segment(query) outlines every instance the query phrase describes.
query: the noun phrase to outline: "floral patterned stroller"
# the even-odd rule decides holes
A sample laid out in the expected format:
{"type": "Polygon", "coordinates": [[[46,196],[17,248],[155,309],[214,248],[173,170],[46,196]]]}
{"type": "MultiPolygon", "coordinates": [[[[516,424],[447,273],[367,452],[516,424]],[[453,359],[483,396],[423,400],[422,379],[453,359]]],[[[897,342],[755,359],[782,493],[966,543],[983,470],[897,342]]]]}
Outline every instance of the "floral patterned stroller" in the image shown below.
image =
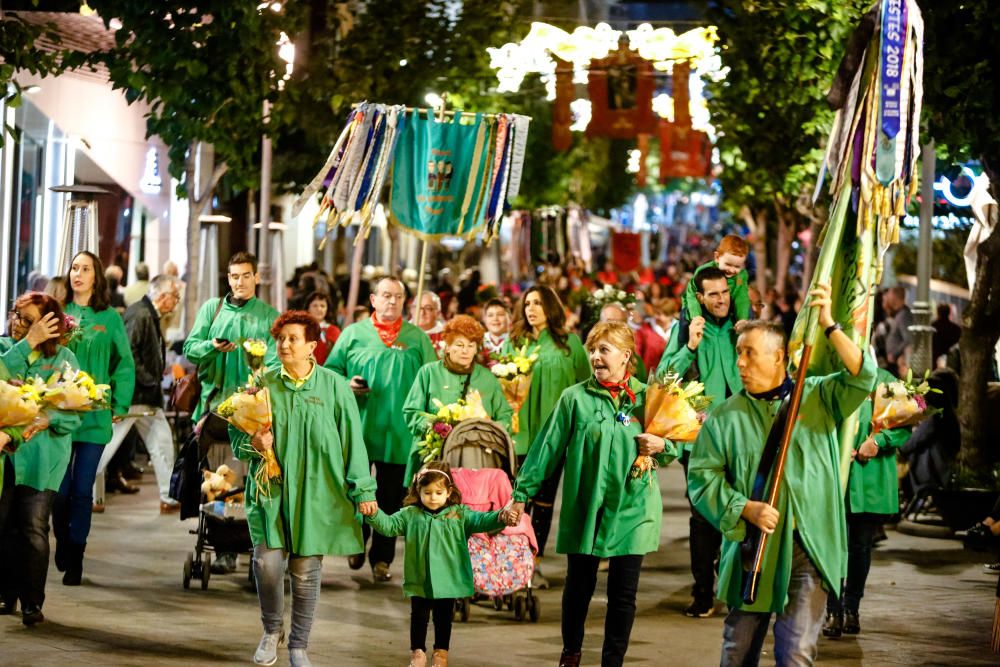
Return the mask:
{"type": "MultiPolygon", "coordinates": [[[[522,515],[520,523],[497,534],[474,534],[468,543],[472,565],[475,594],[473,598],[460,600],[456,604],[455,616],[459,621],[468,621],[472,602],[490,601],[495,609],[513,611],[514,619],[537,621],[540,615],[539,602],[531,588],[537,542],[528,515],[522,515]]],[[[451,465],[454,482],[462,493],[464,504],[477,511],[494,511],[506,505],[512,494],[511,480],[516,467],[516,458],[513,443],[506,431],[500,424],[489,420],[473,419],[459,423],[444,443],[441,457],[451,465]]]]}

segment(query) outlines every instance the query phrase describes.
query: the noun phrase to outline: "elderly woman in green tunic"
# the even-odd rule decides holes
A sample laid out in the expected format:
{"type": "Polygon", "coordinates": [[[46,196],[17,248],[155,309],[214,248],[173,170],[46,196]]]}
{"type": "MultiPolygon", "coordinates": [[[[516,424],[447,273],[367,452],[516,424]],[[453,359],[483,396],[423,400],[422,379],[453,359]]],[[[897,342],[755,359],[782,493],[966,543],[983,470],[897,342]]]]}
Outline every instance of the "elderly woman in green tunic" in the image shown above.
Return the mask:
{"type": "Polygon", "coordinates": [[[490,371],[475,362],[484,337],[484,329],[475,319],[467,315],[459,315],[444,324],[442,336],[445,345],[443,358],[437,362],[423,366],[419,371],[403,406],[403,414],[414,439],[407,468],[405,480],[410,481],[423,462],[420,447],[427,429],[425,414],[438,412],[434,399],[446,405],[465,399],[474,391],[479,393],[484,410],[491,419],[509,429],[513,412],[503,393],[500,383],[490,371]]]}
{"type": "Polygon", "coordinates": [[[896,458],[897,450],[907,442],[911,431],[909,427],[886,429],[872,434],[873,398],[885,384],[899,381],[890,372],[880,368],[877,372],[877,383],[873,395],[864,402],[858,412],[858,425],[846,497],[847,523],[847,573],[841,597],[831,590],[827,600],[827,617],[822,631],[825,636],[835,638],[845,634],[858,634],[860,630],[859,609],[871,563],[871,554],[876,534],[883,524],[899,511],[899,490],[896,458]]]}
{"type": "Polygon", "coordinates": [[[562,603],[563,650],[560,665],[579,666],[586,616],[595,585],[600,558],[609,558],[608,597],[602,665],[622,665],[636,611],[636,596],[643,555],[659,549],[662,502],[654,466],[646,470],[636,465],[640,456],[647,456],[665,466],[678,454],[673,444],[643,431],[646,386],[630,375],[636,353],[634,337],[626,323],[597,323],[588,336],[587,345],[593,370],[592,378],[566,389],[532,447],[514,485],[512,513],[516,515],[557,467],[566,466],[556,551],[567,554],[568,568],[562,603]]]}
{"type": "Polygon", "coordinates": [[[268,665],[275,663],[277,646],[283,639],[283,580],[286,556],[291,577],[292,604],[289,643],[291,665],[299,667],[310,664],[306,650],[320,588],[322,556],[355,554],[363,548],[358,510],[367,516],[376,512],[375,483],[371,477],[357,408],[346,379],[317,365],[311,356],[320,335],[318,323],[305,311],[290,311],[278,317],[270,331],[276,342],[281,366],[267,370],[262,383],[268,389],[273,413],[271,429],[257,433],[252,438],[229,427],[235,455],[250,462],[250,476],[246,490],[247,514],[254,550],[253,565],[257,583],[264,633],[254,657],[254,663],[268,665]],[[252,452],[273,449],[282,470],[282,479],[262,489],[255,486],[254,474],[263,459],[252,452]]]}
{"type": "MultiPolygon", "coordinates": [[[[591,374],[586,353],[577,335],[567,331],[565,309],[559,298],[551,288],[539,285],[531,288],[523,296],[517,308],[510,337],[504,349],[505,355],[526,345],[531,349],[537,346],[539,357],[533,366],[531,384],[526,398],[518,414],[519,430],[515,435],[516,452],[520,456],[526,455],[564,391],[571,386],[586,379],[591,374]]],[[[538,544],[538,557],[543,556],[551,525],[555,498],[562,472],[560,464],[554,468],[537,490],[532,500],[531,517],[538,544]]],[[[548,583],[541,579],[535,582],[544,586],[548,583]]]]}
{"type": "MultiPolygon", "coordinates": [[[[49,560],[49,524],[53,503],[70,461],[72,434],[80,424],[80,413],[46,410],[38,423],[23,430],[5,429],[0,435],[0,449],[17,452],[0,458],[4,479],[0,508],[0,525],[3,531],[0,537],[0,614],[13,614],[19,597],[22,607],[22,623],[29,626],[43,621],[42,607],[49,560]]],[[[53,297],[35,292],[28,292],[17,299],[11,313],[10,338],[0,338],[0,364],[12,377],[48,379],[68,364],[74,370],[78,368],[76,356],[59,342],[66,332],[66,324],[61,307],[53,297]]]]}

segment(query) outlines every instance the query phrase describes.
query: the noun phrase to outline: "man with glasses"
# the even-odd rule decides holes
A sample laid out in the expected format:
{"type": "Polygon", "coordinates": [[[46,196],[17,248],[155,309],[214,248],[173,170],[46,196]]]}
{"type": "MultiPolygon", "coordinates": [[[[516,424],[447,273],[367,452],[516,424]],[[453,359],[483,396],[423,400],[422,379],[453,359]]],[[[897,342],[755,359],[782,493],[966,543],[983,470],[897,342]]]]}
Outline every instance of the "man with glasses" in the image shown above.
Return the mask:
{"type": "MultiPolygon", "coordinates": [[[[199,403],[192,417],[199,425],[202,451],[208,451],[208,465],[213,470],[223,463],[245,475],[245,465],[234,457],[229,440],[228,422],[211,411],[244,385],[251,374],[241,343],[249,339],[264,341],[267,347],[264,364],[269,367],[278,363],[275,344],[270,334],[270,327],[279,314],[274,308],[255,297],[256,287],[260,282],[256,255],[240,251],[228,261],[228,279],[230,293],[222,299],[211,299],[201,306],[183,348],[184,356],[196,365],[201,387],[199,403]]],[[[235,571],[235,554],[220,554],[212,568],[216,574],[235,571]]]]}
{"type": "MultiPolygon", "coordinates": [[[[427,335],[418,327],[402,319],[405,302],[405,291],[402,282],[392,277],[383,277],[376,282],[374,292],[370,297],[374,312],[370,318],[347,327],[338,339],[324,366],[348,378],[357,401],[363,424],[363,431],[369,460],[374,463],[378,485],[376,499],[379,507],[389,515],[400,509],[408,480],[404,479],[412,438],[403,416],[403,404],[421,366],[436,360],[435,351],[427,335]]],[[[374,534],[369,556],[375,582],[383,582],[391,579],[390,567],[395,555],[395,539],[374,534]]],[[[349,562],[352,569],[360,569],[365,561],[365,553],[350,557],[349,562]]],[[[371,530],[366,523],[364,530],[366,543],[371,530]]]]}
{"type": "Polygon", "coordinates": [[[117,450],[134,425],[147,448],[155,474],[159,493],[161,514],[179,511],[180,504],[169,497],[169,485],[175,457],[172,432],[164,414],[162,382],[165,368],[165,345],[161,329],[161,318],[174,311],[180,300],[178,281],[171,276],[159,275],[149,282],[148,293],[126,309],[124,319],[135,363],[135,389],[128,418],[114,425],[114,434],[108,446],[109,455],[117,450]]]}

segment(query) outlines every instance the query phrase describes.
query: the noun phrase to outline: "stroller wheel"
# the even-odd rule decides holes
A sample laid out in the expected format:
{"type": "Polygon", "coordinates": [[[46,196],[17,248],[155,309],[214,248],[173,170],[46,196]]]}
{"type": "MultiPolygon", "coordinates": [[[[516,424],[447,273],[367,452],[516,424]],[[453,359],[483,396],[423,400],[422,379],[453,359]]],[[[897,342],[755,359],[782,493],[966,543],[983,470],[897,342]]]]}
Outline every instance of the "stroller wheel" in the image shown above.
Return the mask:
{"type": "Polygon", "coordinates": [[[540,612],[540,608],[539,599],[535,596],[530,596],[526,598],[526,603],[529,619],[534,623],[539,620],[540,612]]]}
{"type": "Polygon", "coordinates": [[[194,557],[194,553],[189,553],[186,557],[183,567],[183,589],[189,589],[192,576],[193,563],[194,557]]]}
{"type": "Polygon", "coordinates": [[[211,554],[205,552],[203,559],[201,575],[201,586],[202,590],[207,590],[211,574],[211,563],[212,561],[211,554]]]}
{"type": "Polygon", "coordinates": [[[493,606],[496,611],[502,611],[504,604],[503,597],[499,596],[494,598],[493,599],[493,606]]]}
{"type": "Polygon", "coordinates": [[[526,597],[518,595],[520,596],[515,597],[513,603],[513,609],[514,619],[517,621],[521,621],[525,620],[526,602],[526,597]]]}
{"type": "Polygon", "coordinates": [[[513,608],[513,595],[509,594],[503,597],[503,601],[508,611],[511,611],[513,608]]]}

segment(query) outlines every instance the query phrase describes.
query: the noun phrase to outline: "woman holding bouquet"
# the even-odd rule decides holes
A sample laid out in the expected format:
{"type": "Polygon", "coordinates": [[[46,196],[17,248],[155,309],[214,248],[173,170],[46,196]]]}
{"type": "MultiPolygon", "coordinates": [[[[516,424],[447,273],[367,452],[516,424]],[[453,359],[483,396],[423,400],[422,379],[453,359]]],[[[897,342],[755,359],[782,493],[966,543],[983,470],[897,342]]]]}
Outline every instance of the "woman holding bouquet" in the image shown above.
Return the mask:
{"type": "MultiPolygon", "coordinates": [[[[40,420],[22,431],[7,428],[0,436],[6,450],[16,452],[3,458],[5,480],[0,506],[0,614],[13,614],[19,598],[22,606],[22,623],[32,625],[44,620],[42,609],[49,558],[49,523],[55,496],[63,480],[71,455],[71,435],[80,423],[79,413],[45,409],[40,420]]],[[[10,338],[0,338],[0,363],[14,377],[48,379],[67,365],[74,370],[78,367],[75,355],[60,342],[67,330],[62,310],[55,298],[36,292],[29,292],[16,299],[9,323],[10,338]]]]}
{"type": "Polygon", "coordinates": [[[503,393],[500,383],[492,373],[483,366],[476,363],[476,358],[483,343],[484,329],[472,316],[459,315],[445,323],[442,334],[445,345],[443,358],[439,361],[423,366],[418,372],[403,407],[403,413],[410,431],[414,437],[404,481],[409,482],[423,463],[420,446],[428,427],[425,415],[436,413],[434,398],[446,405],[468,398],[471,392],[478,392],[483,407],[489,418],[509,429],[513,412],[503,393]]]}
{"type": "Polygon", "coordinates": [[[638,580],[644,554],[659,549],[662,502],[654,464],[665,465],[677,457],[674,444],[643,431],[646,386],[631,376],[636,353],[634,337],[627,324],[615,322],[596,324],[586,340],[594,375],[564,392],[528,454],[514,486],[511,522],[556,470],[565,465],[566,472],[556,551],[567,554],[568,570],[562,601],[562,627],[563,649],[560,666],[573,667],[580,665],[584,626],[601,558],[609,558],[605,634],[601,665],[606,666],[622,665],[635,615],[638,580]]]}
{"type": "MultiPolygon", "coordinates": [[[[586,352],[577,336],[567,331],[565,310],[557,294],[548,286],[534,286],[526,292],[518,305],[510,337],[504,350],[504,354],[510,354],[525,345],[538,347],[538,359],[533,366],[528,394],[518,413],[519,430],[515,435],[516,452],[521,457],[527,454],[564,390],[588,377],[590,373],[586,352]]],[[[543,555],[553,516],[553,506],[562,471],[561,465],[555,467],[538,488],[532,501],[532,524],[537,537],[539,558],[543,555]]],[[[546,584],[539,573],[539,583],[543,588],[546,584]]]]}
{"type": "Polygon", "coordinates": [[[254,548],[253,561],[264,632],[253,661],[268,666],[276,661],[277,646],[283,639],[283,582],[286,557],[291,578],[292,607],[289,645],[291,666],[311,665],[305,652],[320,590],[322,555],[343,555],[356,554],[364,548],[357,509],[367,516],[375,513],[375,482],[371,477],[358,411],[351,388],[343,377],[318,365],[312,357],[321,333],[317,321],[305,311],[288,311],[277,318],[270,331],[277,344],[280,367],[267,369],[260,382],[267,391],[272,411],[272,423],[251,436],[229,426],[234,455],[249,462],[250,473],[245,494],[247,516],[254,548]],[[265,450],[272,450],[281,468],[281,478],[261,485],[257,484],[265,450]]]}
{"type": "Polygon", "coordinates": [[[874,393],[858,409],[858,426],[846,497],[847,523],[847,573],[841,596],[831,590],[827,600],[827,616],[822,630],[825,637],[836,638],[844,634],[858,634],[860,630],[859,609],[871,563],[871,554],[876,535],[883,524],[899,511],[899,490],[896,454],[909,438],[911,430],[909,426],[885,428],[873,433],[873,411],[874,397],[888,385],[901,383],[889,371],[879,368],[874,393]]]}
{"type": "Polygon", "coordinates": [[[110,409],[99,409],[83,413],[80,427],[73,435],[72,456],[53,508],[53,529],[56,539],[55,563],[58,569],[64,572],[63,584],[73,586],[81,584],[84,553],[91,525],[94,484],[98,466],[105,447],[112,437],[112,422],[121,420],[129,411],[135,382],[135,368],[130,343],[122,318],[115,309],[110,307],[110,295],[102,263],[94,253],[82,251],[73,258],[67,279],[70,299],[66,306],[66,314],[74,319],[79,329],[67,345],[77,357],[81,369],[91,375],[97,383],[111,385],[110,409]]]}

